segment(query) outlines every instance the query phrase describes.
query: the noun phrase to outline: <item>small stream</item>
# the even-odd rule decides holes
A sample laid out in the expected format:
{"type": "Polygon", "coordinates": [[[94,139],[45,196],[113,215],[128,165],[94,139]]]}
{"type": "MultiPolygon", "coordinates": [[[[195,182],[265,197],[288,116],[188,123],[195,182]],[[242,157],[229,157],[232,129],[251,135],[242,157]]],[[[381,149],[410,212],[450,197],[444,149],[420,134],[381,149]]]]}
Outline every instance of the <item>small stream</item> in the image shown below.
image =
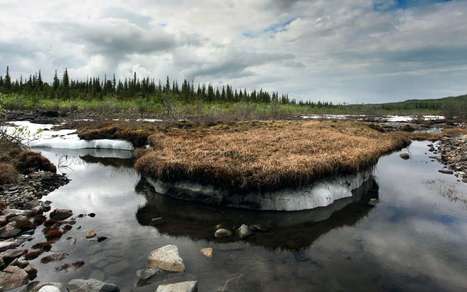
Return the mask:
{"type": "MultiPolygon", "coordinates": [[[[397,152],[381,158],[376,166],[368,193],[362,196],[343,199],[328,207],[298,212],[259,212],[208,207],[157,196],[132,168],[132,161],[127,151],[41,149],[42,153],[67,174],[71,182],[42,199],[52,201],[53,208],[69,208],[76,214],[94,212],[96,216],[77,219],[77,224],[54,245],[52,251],[66,252],[68,256],[61,262],[42,264],[36,259],[32,264],[39,269],[37,280],[63,282],[77,278],[93,278],[115,283],[124,291],[154,291],[154,285],[136,289],[137,278],[136,271],[145,267],[148,254],[154,249],[167,244],[177,244],[187,269],[185,273],[167,275],[167,281],[198,280],[200,291],[449,291],[467,291],[467,184],[458,182],[454,176],[437,173],[443,166],[427,157],[428,142],[413,142],[408,149],[412,159],[402,160],[397,152]],[[237,240],[223,241],[215,240],[213,235],[217,224],[236,226],[243,224],[260,224],[268,229],[243,241],[237,240]],[[86,264],[78,270],[56,271],[58,265],[84,260],[86,264]],[[98,236],[108,237],[104,242],[84,239],[88,229],[96,229],[98,236]],[[207,246],[215,250],[212,258],[204,257],[199,251],[207,246]],[[369,204],[377,199],[377,205],[369,204]]],[[[38,228],[34,239],[27,247],[43,240],[42,231],[38,228]]]]}

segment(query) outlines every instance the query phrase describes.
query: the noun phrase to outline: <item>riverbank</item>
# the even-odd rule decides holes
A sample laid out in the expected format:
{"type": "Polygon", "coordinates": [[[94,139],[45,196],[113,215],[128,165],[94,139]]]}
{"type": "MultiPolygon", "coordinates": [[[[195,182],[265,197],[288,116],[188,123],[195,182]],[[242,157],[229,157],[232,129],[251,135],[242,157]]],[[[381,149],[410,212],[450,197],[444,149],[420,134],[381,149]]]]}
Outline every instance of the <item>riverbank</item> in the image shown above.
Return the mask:
{"type": "Polygon", "coordinates": [[[33,259],[33,255],[38,256],[45,251],[39,248],[31,250],[25,249],[21,246],[26,242],[32,239],[36,228],[42,225],[47,219],[45,215],[51,209],[50,202],[40,200],[46,195],[69,182],[65,175],[56,174],[56,168],[49,160],[38,153],[31,151],[3,136],[0,140],[0,250],[0,289],[13,289],[24,285],[36,277],[37,271],[34,265],[30,264],[29,260],[33,259]]]}

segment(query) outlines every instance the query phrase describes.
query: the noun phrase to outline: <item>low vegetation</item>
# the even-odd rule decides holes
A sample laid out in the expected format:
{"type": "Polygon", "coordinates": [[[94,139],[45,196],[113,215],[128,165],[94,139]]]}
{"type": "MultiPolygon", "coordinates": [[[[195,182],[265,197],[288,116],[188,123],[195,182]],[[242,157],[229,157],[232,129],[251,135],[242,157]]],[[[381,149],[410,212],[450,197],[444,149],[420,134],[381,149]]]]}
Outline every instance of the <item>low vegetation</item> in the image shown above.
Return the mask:
{"type": "Polygon", "coordinates": [[[381,155],[406,145],[410,142],[405,135],[378,132],[361,123],[349,122],[287,121],[224,123],[209,127],[202,127],[190,129],[174,129],[164,132],[158,132],[148,137],[155,150],[147,152],[135,162],[137,170],[146,176],[158,178],[164,181],[189,181],[218,186],[237,191],[259,191],[274,190],[285,187],[302,186],[322,177],[340,173],[350,173],[372,166],[381,155]]]}
{"type": "MultiPolygon", "coordinates": [[[[29,174],[36,171],[43,171],[56,172],[56,167],[46,158],[39,153],[31,151],[19,142],[21,139],[13,134],[7,134],[6,131],[2,130],[2,118],[0,117],[0,185],[8,184],[12,184],[16,182],[20,173],[23,174],[29,174]]],[[[1,106],[0,108],[0,114],[1,116],[1,106]]]]}

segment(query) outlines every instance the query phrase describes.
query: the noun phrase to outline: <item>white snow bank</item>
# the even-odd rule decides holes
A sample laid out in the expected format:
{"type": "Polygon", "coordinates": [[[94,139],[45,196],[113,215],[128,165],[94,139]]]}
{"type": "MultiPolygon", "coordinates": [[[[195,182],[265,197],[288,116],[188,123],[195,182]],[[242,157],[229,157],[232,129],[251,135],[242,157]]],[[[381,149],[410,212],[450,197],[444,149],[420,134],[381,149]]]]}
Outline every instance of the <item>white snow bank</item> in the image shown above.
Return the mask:
{"type": "Polygon", "coordinates": [[[161,119],[138,119],[135,121],[140,122],[147,122],[151,123],[162,122],[164,121],[161,119]]]}
{"type": "MultiPolygon", "coordinates": [[[[418,118],[414,116],[402,116],[398,115],[378,116],[374,117],[365,115],[343,115],[321,114],[314,114],[312,115],[305,115],[300,117],[303,119],[328,120],[348,120],[352,119],[363,120],[371,117],[378,120],[389,122],[412,122],[418,118]]],[[[426,121],[435,120],[444,120],[445,118],[444,116],[430,115],[425,115],[421,118],[426,121]]]]}
{"type": "Polygon", "coordinates": [[[78,137],[75,130],[52,130],[54,125],[46,124],[37,124],[26,121],[22,121],[20,122],[13,122],[7,123],[13,126],[5,126],[4,128],[8,134],[20,135],[23,143],[31,147],[42,148],[71,149],[105,149],[126,150],[130,151],[135,149],[129,141],[119,140],[100,139],[94,140],[83,140],[78,137]]]}

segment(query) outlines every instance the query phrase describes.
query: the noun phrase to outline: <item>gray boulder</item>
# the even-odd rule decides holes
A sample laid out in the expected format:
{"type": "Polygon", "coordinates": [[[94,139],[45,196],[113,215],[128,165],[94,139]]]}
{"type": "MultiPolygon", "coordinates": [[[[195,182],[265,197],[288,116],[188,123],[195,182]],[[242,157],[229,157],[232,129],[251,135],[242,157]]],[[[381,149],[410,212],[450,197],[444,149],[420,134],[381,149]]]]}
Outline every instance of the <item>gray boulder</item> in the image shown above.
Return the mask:
{"type": "Polygon", "coordinates": [[[197,292],[198,288],[197,281],[184,281],[186,282],[181,282],[170,284],[159,285],[156,291],[157,292],[197,292]]]}

